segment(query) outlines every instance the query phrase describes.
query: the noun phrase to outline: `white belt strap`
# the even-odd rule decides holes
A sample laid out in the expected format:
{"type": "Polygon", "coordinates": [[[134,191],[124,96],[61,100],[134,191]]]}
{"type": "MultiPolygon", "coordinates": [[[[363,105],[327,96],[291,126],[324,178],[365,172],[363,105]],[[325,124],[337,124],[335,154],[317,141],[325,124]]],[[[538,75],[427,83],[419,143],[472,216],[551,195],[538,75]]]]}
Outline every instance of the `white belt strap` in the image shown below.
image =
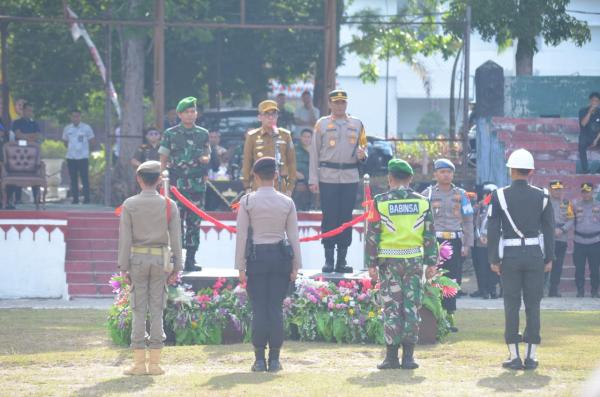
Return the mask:
{"type": "Polygon", "coordinates": [[[507,205],[507,204],[504,193],[504,188],[501,188],[497,190],[497,195],[499,202],[500,205],[513,229],[518,236],[522,239],[526,238],[525,237],[523,233],[518,229],[511,216],[508,210],[507,205]]]}
{"type": "Polygon", "coordinates": [[[535,246],[540,245],[540,238],[536,237],[532,237],[534,238],[516,239],[504,239],[502,244],[506,247],[512,247],[525,245],[526,246],[535,246]]]}

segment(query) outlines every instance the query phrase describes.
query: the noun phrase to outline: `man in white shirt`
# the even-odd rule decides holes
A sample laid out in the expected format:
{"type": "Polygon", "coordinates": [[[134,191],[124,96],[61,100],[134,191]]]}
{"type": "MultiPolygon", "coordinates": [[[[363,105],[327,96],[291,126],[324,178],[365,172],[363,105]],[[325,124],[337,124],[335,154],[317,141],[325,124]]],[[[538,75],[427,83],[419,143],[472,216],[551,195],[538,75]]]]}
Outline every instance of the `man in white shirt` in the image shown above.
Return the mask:
{"type": "Polygon", "coordinates": [[[90,203],[90,199],[88,171],[89,165],[90,144],[94,144],[95,138],[92,128],[87,124],[81,122],[81,112],[78,110],[73,110],[71,114],[71,123],[64,128],[62,138],[67,146],[67,152],[66,157],[71,183],[71,195],[73,199],[72,204],[79,204],[79,178],[83,186],[84,204],[90,203]]]}
{"type": "Polygon", "coordinates": [[[294,114],[294,120],[295,128],[294,132],[295,138],[300,138],[301,132],[305,129],[309,129],[312,131],[316,123],[320,116],[320,110],[313,106],[311,93],[308,91],[304,91],[301,97],[303,104],[297,108],[294,114]]]}

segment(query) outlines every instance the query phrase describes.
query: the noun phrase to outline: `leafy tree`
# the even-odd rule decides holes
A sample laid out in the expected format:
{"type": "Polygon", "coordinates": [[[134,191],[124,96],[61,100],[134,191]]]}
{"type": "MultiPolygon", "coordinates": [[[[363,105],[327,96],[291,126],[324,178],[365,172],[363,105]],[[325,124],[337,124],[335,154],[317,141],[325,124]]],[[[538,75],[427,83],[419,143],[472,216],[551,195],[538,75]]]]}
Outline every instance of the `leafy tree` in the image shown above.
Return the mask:
{"type": "MultiPolygon", "coordinates": [[[[516,39],[517,49],[515,57],[517,75],[532,75],[533,69],[533,57],[539,50],[536,39],[542,37],[546,45],[555,46],[564,41],[573,40],[577,46],[581,46],[592,39],[587,22],[576,19],[565,11],[571,0],[479,0],[470,2],[472,10],[472,27],[479,32],[484,40],[489,41],[494,40],[501,49],[511,46],[516,39]]],[[[449,22],[448,31],[458,35],[458,22],[464,20],[466,5],[468,0],[443,0],[449,4],[450,11],[445,20],[449,22]]]]}

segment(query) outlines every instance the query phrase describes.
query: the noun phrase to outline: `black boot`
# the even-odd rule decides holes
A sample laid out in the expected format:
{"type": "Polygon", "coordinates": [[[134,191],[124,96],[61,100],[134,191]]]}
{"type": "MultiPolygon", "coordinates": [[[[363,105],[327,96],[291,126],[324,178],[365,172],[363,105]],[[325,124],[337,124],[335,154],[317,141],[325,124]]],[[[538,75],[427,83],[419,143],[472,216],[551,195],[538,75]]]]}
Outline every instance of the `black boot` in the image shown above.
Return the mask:
{"type": "Polygon", "coordinates": [[[581,298],[584,297],[584,292],[583,288],[580,289],[578,288],[576,296],[577,298],[581,298]]]}
{"type": "Polygon", "coordinates": [[[399,361],[398,355],[399,345],[386,345],[386,356],[384,360],[381,364],[377,365],[377,368],[381,370],[390,369],[396,369],[401,368],[399,361]]]}
{"type": "Polygon", "coordinates": [[[255,348],[255,361],[252,366],[251,368],[252,372],[265,372],[267,371],[267,367],[265,359],[265,348],[255,348]]]}
{"type": "Polygon", "coordinates": [[[599,298],[600,296],[598,292],[598,290],[592,290],[591,294],[592,298],[599,298]]]}
{"type": "Polygon", "coordinates": [[[402,355],[402,362],[401,367],[404,369],[416,369],[420,366],[414,361],[414,351],[415,343],[403,343],[402,346],[403,350],[402,355]]]}
{"type": "Polygon", "coordinates": [[[270,372],[274,373],[279,371],[283,369],[279,360],[280,353],[280,349],[274,349],[270,348],[269,350],[268,365],[268,372],[270,372]]]}
{"type": "Polygon", "coordinates": [[[353,268],[347,265],[346,258],[348,248],[346,247],[339,247],[338,245],[337,254],[337,260],[335,268],[335,271],[339,273],[353,273],[353,268]]]}
{"type": "Polygon", "coordinates": [[[196,266],[195,261],[195,257],[196,251],[194,250],[189,250],[189,248],[186,252],[186,258],[184,266],[184,271],[190,272],[193,271],[198,271],[202,270],[200,266],[196,266]]]}
{"type": "Polygon", "coordinates": [[[333,246],[332,248],[325,247],[325,264],[322,269],[323,274],[324,273],[333,273],[334,269],[334,250],[333,246]]]}

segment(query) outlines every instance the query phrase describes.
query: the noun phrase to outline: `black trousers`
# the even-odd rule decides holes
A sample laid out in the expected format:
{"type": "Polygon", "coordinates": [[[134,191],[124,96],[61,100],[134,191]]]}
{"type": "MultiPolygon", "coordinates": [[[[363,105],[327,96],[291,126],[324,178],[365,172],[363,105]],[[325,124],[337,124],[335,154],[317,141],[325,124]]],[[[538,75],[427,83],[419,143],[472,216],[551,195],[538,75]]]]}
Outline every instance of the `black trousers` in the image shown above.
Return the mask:
{"type": "MultiPolygon", "coordinates": [[[[339,184],[327,183],[319,183],[320,200],[323,217],[321,226],[323,234],[324,233],[334,229],[351,220],[357,193],[358,183],[343,183],[339,184]]],[[[337,245],[339,249],[350,246],[352,239],[352,228],[349,228],[337,236],[321,240],[325,248],[333,248],[337,245]]]]}
{"type": "Polygon", "coordinates": [[[579,136],[578,147],[579,155],[582,171],[582,173],[587,173],[589,170],[587,155],[587,149],[594,141],[595,137],[587,134],[581,134],[581,132],[579,136]]]}
{"type": "Polygon", "coordinates": [[[67,163],[70,180],[71,195],[74,203],[79,202],[79,179],[81,179],[83,190],[84,202],[90,202],[89,179],[89,162],[87,158],[85,159],[67,159],[67,163]]]}
{"type": "Polygon", "coordinates": [[[600,242],[589,244],[582,244],[575,242],[574,245],[573,260],[576,268],[575,275],[575,283],[578,291],[583,292],[585,283],[585,275],[586,261],[589,267],[591,287],[592,292],[597,292],[598,290],[600,278],[599,276],[600,264],[600,242]]]}
{"type": "MultiPolygon", "coordinates": [[[[462,255],[462,240],[459,238],[449,240],[438,238],[438,244],[447,241],[452,245],[453,254],[451,258],[443,263],[442,268],[449,271],[445,275],[449,278],[456,280],[460,285],[460,281],[462,278],[462,264],[463,260],[462,255]]],[[[448,312],[452,312],[456,311],[456,297],[452,297],[450,298],[443,298],[442,305],[448,312]]]]}
{"type": "Polygon", "coordinates": [[[496,286],[499,282],[498,275],[491,271],[490,265],[488,259],[488,248],[477,246],[473,248],[473,259],[476,276],[479,291],[484,294],[490,294],[496,291],[496,286]]]}
{"type": "Polygon", "coordinates": [[[550,275],[549,293],[553,294],[558,292],[560,281],[562,274],[563,265],[567,248],[567,242],[561,241],[555,241],[555,259],[552,264],[552,269],[550,275]]]}
{"type": "Polygon", "coordinates": [[[544,266],[542,254],[539,246],[527,246],[523,247],[504,247],[504,258],[501,263],[501,275],[505,314],[505,343],[510,344],[524,342],[538,345],[541,341],[540,330],[540,303],[543,296],[544,278],[544,266]],[[525,304],[526,326],[522,338],[519,332],[519,315],[522,299],[525,304]]]}
{"type": "Polygon", "coordinates": [[[284,259],[279,246],[271,244],[262,246],[256,245],[256,259],[248,260],[247,269],[247,290],[252,308],[252,320],[251,324],[252,334],[252,343],[255,348],[262,349],[269,345],[269,349],[280,349],[284,339],[284,329],[282,305],[290,283],[291,263],[289,259],[284,259]]]}

